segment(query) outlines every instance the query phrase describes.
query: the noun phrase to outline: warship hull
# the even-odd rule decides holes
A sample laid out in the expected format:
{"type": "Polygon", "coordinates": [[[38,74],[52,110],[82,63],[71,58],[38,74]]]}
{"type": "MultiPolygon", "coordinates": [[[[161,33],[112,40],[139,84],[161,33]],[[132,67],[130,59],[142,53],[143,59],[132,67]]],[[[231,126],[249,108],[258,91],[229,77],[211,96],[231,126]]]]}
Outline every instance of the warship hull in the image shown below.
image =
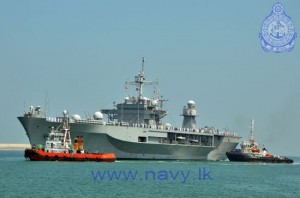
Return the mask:
{"type": "MultiPolygon", "coordinates": [[[[198,132],[184,132],[176,130],[154,129],[153,128],[121,126],[113,125],[115,126],[105,125],[101,123],[84,121],[85,122],[70,122],[71,138],[78,136],[83,136],[85,140],[85,151],[91,153],[115,153],[118,160],[132,159],[151,160],[223,160],[227,159],[226,152],[233,150],[239,142],[239,137],[221,134],[201,134],[198,132]],[[170,135],[170,133],[179,135],[186,134],[191,136],[196,134],[205,138],[209,137],[212,141],[212,144],[208,145],[202,144],[190,144],[188,140],[184,143],[171,142],[173,143],[164,143],[162,140],[170,135]],[[139,142],[139,137],[145,137],[146,141],[139,142]]],[[[62,124],[62,120],[58,119],[53,120],[45,117],[37,117],[23,116],[18,118],[25,130],[31,145],[43,144],[45,141],[45,134],[53,127],[58,127],[62,124]]]]}

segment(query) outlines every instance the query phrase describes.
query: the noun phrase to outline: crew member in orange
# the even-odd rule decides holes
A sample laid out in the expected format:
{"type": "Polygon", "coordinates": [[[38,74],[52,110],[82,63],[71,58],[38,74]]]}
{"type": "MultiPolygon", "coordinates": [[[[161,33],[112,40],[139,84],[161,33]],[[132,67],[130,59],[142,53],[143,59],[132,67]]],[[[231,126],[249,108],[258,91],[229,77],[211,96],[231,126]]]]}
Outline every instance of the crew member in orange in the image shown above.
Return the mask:
{"type": "Polygon", "coordinates": [[[80,136],[78,143],[79,143],[79,150],[81,150],[82,152],[83,148],[83,136],[80,136]]]}
{"type": "Polygon", "coordinates": [[[79,136],[76,136],[78,137],[74,139],[74,150],[77,151],[78,149],[78,140],[79,136]]]}

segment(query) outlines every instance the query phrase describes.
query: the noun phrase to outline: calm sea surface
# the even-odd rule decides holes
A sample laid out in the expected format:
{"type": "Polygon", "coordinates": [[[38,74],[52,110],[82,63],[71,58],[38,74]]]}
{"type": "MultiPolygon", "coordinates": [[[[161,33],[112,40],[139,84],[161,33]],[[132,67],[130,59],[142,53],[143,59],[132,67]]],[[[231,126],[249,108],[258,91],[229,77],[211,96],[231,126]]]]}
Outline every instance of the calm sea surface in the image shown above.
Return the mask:
{"type": "Polygon", "coordinates": [[[177,161],[118,161],[114,163],[80,162],[36,162],[26,161],[23,155],[23,151],[0,151],[0,197],[229,197],[296,197],[300,197],[300,157],[294,157],[294,164],[260,164],[232,162],[177,161]]]}

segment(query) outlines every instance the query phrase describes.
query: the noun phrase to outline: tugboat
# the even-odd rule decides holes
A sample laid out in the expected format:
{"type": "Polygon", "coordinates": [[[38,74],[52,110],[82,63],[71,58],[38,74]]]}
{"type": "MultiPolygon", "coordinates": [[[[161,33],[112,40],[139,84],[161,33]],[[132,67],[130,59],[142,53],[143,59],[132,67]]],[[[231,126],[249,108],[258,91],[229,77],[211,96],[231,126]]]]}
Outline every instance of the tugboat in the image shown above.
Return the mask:
{"type": "Polygon", "coordinates": [[[32,161],[85,161],[108,162],[113,162],[117,159],[114,153],[85,153],[84,148],[84,141],[82,136],[78,136],[74,140],[74,146],[72,143],[70,133],[70,128],[68,124],[68,113],[65,109],[63,112],[64,117],[63,118],[63,124],[62,129],[56,129],[52,128],[50,132],[46,134],[46,142],[45,146],[40,145],[36,145],[29,149],[25,149],[25,158],[29,159],[32,161]]]}
{"type": "Polygon", "coordinates": [[[255,162],[274,163],[293,163],[293,160],[283,156],[274,156],[270,154],[264,146],[260,148],[258,143],[255,141],[254,136],[254,121],[252,118],[251,124],[250,137],[249,141],[242,141],[240,145],[242,149],[236,149],[226,153],[227,156],[230,161],[249,162],[255,162]]]}

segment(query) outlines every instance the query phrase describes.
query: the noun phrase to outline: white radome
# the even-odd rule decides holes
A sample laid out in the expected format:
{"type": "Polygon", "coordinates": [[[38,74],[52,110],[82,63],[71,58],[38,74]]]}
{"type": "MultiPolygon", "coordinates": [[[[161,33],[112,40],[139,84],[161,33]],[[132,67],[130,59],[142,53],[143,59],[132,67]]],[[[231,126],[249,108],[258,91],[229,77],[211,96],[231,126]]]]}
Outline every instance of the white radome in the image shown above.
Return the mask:
{"type": "Polygon", "coordinates": [[[153,106],[155,106],[159,103],[158,102],[157,100],[153,100],[151,101],[153,106]]]}
{"type": "Polygon", "coordinates": [[[75,113],[72,117],[72,119],[76,121],[81,120],[81,119],[80,115],[76,114],[75,113]]]}
{"type": "Polygon", "coordinates": [[[171,124],[169,123],[165,123],[166,128],[167,127],[171,127],[171,124]]]}
{"type": "Polygon", "coordinates": [[[188,104],[195,105],[195,102],[193,100],[189,100],[188,103],[188,104]]]}
{"type": "Polygon", "coordinates": [[[93,117],[94,117],[95,120],[101,120],[103,118],[103,114],[100,112],[95,112],[93,117]]]}
{"type": "Polygon", "coordinates": [[[68,111],[67,110],[63,110],[63,115],[67,115],[68,113],[68,111]]]}

